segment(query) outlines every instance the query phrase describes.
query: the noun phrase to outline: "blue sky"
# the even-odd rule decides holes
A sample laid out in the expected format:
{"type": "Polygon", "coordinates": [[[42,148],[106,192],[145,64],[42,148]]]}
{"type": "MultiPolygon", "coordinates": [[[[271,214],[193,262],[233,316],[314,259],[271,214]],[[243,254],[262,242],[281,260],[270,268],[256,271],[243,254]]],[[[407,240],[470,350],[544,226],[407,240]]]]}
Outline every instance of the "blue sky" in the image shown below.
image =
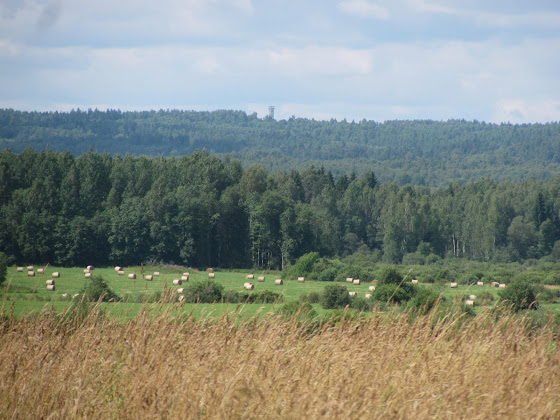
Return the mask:
{"type": "Polygon", "coordinates": [[[497,122],[543,122],[560,120],[560,1],[533,1],[343,0],[339,1],[251,0],[0,0],[0,108],[31,110],[107,109],[136,110],[163,108],[193,110],[235,109],[266,116],[268,105],[275,105],[277,120],[293,116],[320,119],[374,120],[417,119],[446,120],[452,118],[497,122]]]}

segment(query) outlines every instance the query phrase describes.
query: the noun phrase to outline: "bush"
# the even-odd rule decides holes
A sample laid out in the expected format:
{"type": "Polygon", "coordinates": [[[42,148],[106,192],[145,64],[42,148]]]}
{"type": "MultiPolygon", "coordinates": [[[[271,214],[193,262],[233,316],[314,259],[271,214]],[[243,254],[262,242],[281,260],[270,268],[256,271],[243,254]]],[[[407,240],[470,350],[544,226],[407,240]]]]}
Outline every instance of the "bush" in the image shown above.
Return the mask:
{"type": "Polygon", "coordinates": [[[398,285],[403,283],[403,276],[394,268],[390,267],[383,270],[378,281],[378,285],[398,285]]]}
{"type": "Polygon", "coordinates": [[[350,304],[350,297],[346,286],[335,284],[331,284],[326,286],[325,287],[321,295],[321,305],[326,309],[331,309],[342,308],[350,304]]]}
{"type": "Polygon", "coordinates": [[[363,297],[354,297],[350,299],[350,308],[354,309],[358,311],[363,312],[371,311],[371,310],[373,306],[372,301],[363,297]]]}
{"type": "Polygon", "coordinates": [[[310,304],[316,303],[320,303],[321,298],[321,294],[318,292],[310,292],[310,293],[300,296],[300,301],[305,302],[312,303],[310,304]]]}
{"type": "Polygon", "coordinates": [[[495,299],[494,295],[491,293],[486,291],[477,294],[476,303],[478,305],[485,306],[491,304],[495,299]]]}
{"type": "Polygon", "coordinates": [[[430,311],[434,306],[439,298],[439,294],[434,291],[431,287],[421,287],[417,292],[414,298],[410,299],[409,306],[410,307],[421,313],[426,313],[430,311]]]}
{"type": "Polygon", "coordinates": [[[0,252],[0,285],[6,280],[7,272],[8,259],[6,255],[2,252],[0,252]]]}
{"type": "Polygon", "coordinates": [[[435,254],[429,254],[425,259],[425,264],[428,265],[432,265],[437,263],[441,261],[441,257],[435,254]]]}
{"type": "Polygon", "coordinates": [[[86,278],[85,288],[79,293],[84,295],[85,300],[90,301],[97,301],[102,300],[103,302],[107,302],[111,300],[116,301],[120,299],[109,287],[101,275],[96,275],[87,280],[86,278]]]}
{"type": "Polygon", "coordinates": [[[522,280],[515,280],[503,290],[499,292],[499,295],[502,300],[513,307],[515,312],[526,309],[538,309],[538,303],[536,297],[535,288],[527,282],[522,280]]]}
{"type": "Polygon", "coordinates": [[[337,274],[337,270],[334,268],[329,268],[319,273],[317,277],[319,281],[327,281],[331,282],[335,280],[337,274]]]}
{"type": "Polygon", "coordinates": [[[424,265],[425,263],[425,258],[421,255],[417,253],[409,253],[405,255],[404,256],[402,261],[403,265],[424,265]]]}
{"type": "Polygon", "coordinates": [[[187,286],[184,291],[185,301],[191,303],[213,303],[221,301],[224,288],[224,286],[211,279],[194,281],[187,286]]]}
{"type": "Polygon", "coordinates": [[[372,297],[375,301],[393,303],[402,303],[411,299],[413,295],[414,287],[411,283],[404,283],[400,286],[396,284],[384,284],[376,287],[375,291],[373,292],[372,297]]]}
{"type": "Polygon", "coordinates": [[[279,310],[279,314],[283,317],[287,319],[291,319],[298,314],[299,319],[310,319],[316,317],[317,313],[313,308],[310,303],[306,302],[296,301],[291,301],[281,306],[279,310]]]}

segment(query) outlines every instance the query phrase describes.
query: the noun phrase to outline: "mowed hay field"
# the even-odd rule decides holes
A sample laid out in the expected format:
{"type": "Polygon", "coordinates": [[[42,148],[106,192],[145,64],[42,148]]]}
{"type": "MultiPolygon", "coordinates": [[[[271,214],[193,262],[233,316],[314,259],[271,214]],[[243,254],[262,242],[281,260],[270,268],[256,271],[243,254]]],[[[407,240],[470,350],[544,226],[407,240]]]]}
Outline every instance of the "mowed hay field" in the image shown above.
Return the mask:
{"type": "Polygon", "coordinates": [[[388,418],[460,418],[491,419],[560,418],[560,354],[552,327],[531,328],[522,320],[505,315],[497,318],[489,311],[468,319],[458,315],[440,319],[430,316],[420,317],[411,323],[406,315],[373,313],[369,318],[311,327],[270,314],[237,322],[231,314],[204,320],[161,314],[155,317],[142,310],[128,323],[103,314],[96,305],[85,317],[73,310],[61,313],[47,311],[35,316],[19,317],[4,316],[0,321],[0,417],[25,419],[48,418],[178,418],[355,419],[388,418]]]}

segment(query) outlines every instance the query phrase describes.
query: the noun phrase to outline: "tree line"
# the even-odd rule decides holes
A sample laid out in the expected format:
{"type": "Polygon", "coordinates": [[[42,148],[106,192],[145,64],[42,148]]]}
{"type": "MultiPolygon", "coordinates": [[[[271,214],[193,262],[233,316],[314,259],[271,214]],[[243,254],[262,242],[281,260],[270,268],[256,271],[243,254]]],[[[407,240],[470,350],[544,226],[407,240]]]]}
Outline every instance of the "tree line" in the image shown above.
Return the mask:
{"type": "Polygon", "coordinates": [[[458,120],[442,121],[388,121],[380,123],[373,121],[319,121],[293,117],[287,120],[259,119],[256,114],[227,110],[204,112],[170,110],[131,112],[93,110],[64,112],[25,112],[2,108],[0,112],[0,149],[10,149],[19,154],[29,146],[39,151],[48,148],[57,151],[68,150],[75,155],[80,155],[92,148],[100,153],[157,156],[182,156],[204,149],[240,160],[246,169],[256,162],[273,172],[316,166],[322,166],[337,176],[355,171],[358,176],[374,170],[381,182],[439,187],[488,177],[500,181],[512,180],[518,182],[532,177],[545,180],[560,170],[560,126],[559,122],[544,124],[491,124],[483,122],[458,120]]]}
{"type": "Polygon", "coordinates": [[[270,173],[262,165],[254,165],[245,170],[239,161],[200,151],[181,157],[142,157],[101,154],[91,150],[77,157],[68,152],[26,150],[19,154],[6,150],[0,152],[0,249],[14,262],[42,262],[65,266],[106,265],[133,265],[151,261],[205,267],[250,267],[277,269],[293,263],[302,255],[315,251],[326,258],[361,253],[376,261],[428,264],[442,258],[463,258],[488,261],[518,261],[530,258],[560,259],[560,175],[546,182],[532,179],[517,183],[484,179],[435,189],[419,186],[399,186],[395,183],[380,183],[372,171],[359,176],[353,173],[336,176],[320,167],[270,173]]]}

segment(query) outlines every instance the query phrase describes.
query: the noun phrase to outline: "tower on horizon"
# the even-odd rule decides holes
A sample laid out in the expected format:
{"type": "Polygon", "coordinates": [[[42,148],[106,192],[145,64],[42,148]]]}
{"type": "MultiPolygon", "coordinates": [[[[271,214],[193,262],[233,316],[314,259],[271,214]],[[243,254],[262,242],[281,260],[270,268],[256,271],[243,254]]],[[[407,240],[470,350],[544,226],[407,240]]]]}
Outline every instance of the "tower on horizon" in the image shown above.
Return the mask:
{"type": "Polygon", "coordinates": [[[275,119],[274,118],[274,111],[275,107],[273,106],[269,106],[268,109],[269,113],[268,114],[269,118],[275,119]]]}

